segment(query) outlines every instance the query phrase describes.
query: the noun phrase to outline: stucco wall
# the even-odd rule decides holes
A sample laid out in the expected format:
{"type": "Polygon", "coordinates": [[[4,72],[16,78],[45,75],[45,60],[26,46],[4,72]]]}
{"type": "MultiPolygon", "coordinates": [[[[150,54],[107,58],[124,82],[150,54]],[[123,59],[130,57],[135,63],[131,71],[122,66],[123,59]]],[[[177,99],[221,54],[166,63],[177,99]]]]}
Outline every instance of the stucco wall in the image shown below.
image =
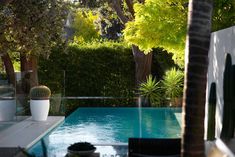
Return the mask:
{"type": "Polygon", "coordinates": [[[226,53],[230,53],[232,58],[232,63],[235,64],[235,26],[225,29],[212,33],[211,37],[211,41],[209,55],[209,61],[208,76],[207,93],[206,100],[207,100],[206,104],[206,108],[205,129],[205,136],[206,138],[207,127],[208,99],[209,91],[211,83],[214,82],[216,83],[217,100],[216,109],[216,129],[215,134],[216,132],[216,137],[220,137],[221,129],[222,131],[223,110],[223,104],[224,106],[223,97],[223,76],[226,53]]]}

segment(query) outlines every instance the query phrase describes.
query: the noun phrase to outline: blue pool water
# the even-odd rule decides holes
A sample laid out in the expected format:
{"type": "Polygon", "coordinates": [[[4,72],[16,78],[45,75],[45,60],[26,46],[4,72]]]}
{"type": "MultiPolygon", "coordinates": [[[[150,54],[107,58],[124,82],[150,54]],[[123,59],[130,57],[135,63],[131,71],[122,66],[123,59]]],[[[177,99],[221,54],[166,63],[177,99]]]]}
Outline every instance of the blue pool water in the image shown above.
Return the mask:
{"type": "MultiPolygon", "coordinates": [[[[180,126],[178,120],[177,122],[176,114],[181,112],[181,109],[165,108],[144,108],[140,109],[136,108],[79,108],[69,116],[66,119],[64,123],[45,137],[44,138],[48,152],[48,156],[65,156],[67,147],[68,146],[73,143],[81,141],[91,142],[92,144],[99,145],[128,144],[128,137],[160,138],[175,138],[180,137],[180,126]]],[[[40,157],[41,146],[39,142],[29,150],[40,157]]],[[[101,152],[102,148],[99,148],[101,152]]],[[[106,150],[109,148],[105,148],[106,150]]]]}

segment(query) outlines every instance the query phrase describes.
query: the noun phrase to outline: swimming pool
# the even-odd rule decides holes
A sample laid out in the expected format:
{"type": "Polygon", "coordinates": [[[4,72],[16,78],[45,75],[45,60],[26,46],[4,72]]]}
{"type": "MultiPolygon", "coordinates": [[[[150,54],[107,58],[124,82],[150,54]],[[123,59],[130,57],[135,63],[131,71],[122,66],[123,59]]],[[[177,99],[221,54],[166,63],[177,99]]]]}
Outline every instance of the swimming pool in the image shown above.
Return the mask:
{"type": "MultiPolygon", "coordinates": [[[[47,148],[49,156],[65,156],[67,151],[67,146],[73,143],[81,141],[91,142],[93,144],[98,145],[126,145],[129,137],[159,138],[175,138],[180,137],[180,132],[179,117],[177,121],[176,114],[181,113],[181,109],[171,108],[140,108],[142,109],[134,108],[79,108],[69,116],[66,119],[64,123],[45,137],[44,138],[47,148]]],[[[40,143],[36,143],[29,151],[34,153],[40,157],[41,152],[40,143]]],[[[106,148],[98,147],[97,151],[102,152],[102,148],[108,151],[107,149],[110,149],[110,152],[115,151],[115,148],[106,148]]]]}

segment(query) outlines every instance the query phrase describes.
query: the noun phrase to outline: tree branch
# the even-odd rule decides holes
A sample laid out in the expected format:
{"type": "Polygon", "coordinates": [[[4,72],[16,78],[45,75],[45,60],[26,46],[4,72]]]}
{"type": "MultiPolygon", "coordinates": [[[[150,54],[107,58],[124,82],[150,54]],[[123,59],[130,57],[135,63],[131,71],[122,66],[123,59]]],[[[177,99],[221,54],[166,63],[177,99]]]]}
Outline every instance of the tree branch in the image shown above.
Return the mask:
{"type": "Polygon", "coordinates": [[[130,20],[127,16],[125,16],[121,7],[121,5],[120,0],[111,0],[111,6],[116,12],[119,18],[122,22],[123,23],[125,24],[126,23],[130,20]]]}
{"type": "Polygon", "coordinates": [[[126,3],[128,7],[128,9],[132,16],[134,17],[134,12],[133,5],[133,1],[131,0],[125,0],[126,3]]]}

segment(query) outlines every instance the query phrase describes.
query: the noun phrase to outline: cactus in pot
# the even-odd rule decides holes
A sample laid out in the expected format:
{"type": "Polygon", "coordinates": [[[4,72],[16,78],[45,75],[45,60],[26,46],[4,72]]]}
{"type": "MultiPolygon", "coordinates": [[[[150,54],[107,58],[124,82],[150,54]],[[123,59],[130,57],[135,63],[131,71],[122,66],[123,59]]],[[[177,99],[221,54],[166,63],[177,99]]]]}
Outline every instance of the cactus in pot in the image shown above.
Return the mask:
{"type": "Polygon", "coordinates": [[[50,105],[50,101],[49,101],[51,93],[50,89],[47,86],[41,85],[33,87],[30,90],[30,108],[32,116],[32,119],[36,121],[45,121],[47,118],[49,111],[50,105]]]}
{"type": "Polygon", "coordinates": [[[39,85],[41,86],[36,86],[31,88],[30,91],[30,99],[35,100],[49,100],[51,93],[50,89],[46,86],[44,85],[39,85]]]}
{"type": "Polygon", "coordinates": [[[15,92],[15,88],[13,86],[9,86],[5,85],[4,86],[0,86],[0,121],[9,121],[13,120],[15,115],[16,109],[15,92]]]}

